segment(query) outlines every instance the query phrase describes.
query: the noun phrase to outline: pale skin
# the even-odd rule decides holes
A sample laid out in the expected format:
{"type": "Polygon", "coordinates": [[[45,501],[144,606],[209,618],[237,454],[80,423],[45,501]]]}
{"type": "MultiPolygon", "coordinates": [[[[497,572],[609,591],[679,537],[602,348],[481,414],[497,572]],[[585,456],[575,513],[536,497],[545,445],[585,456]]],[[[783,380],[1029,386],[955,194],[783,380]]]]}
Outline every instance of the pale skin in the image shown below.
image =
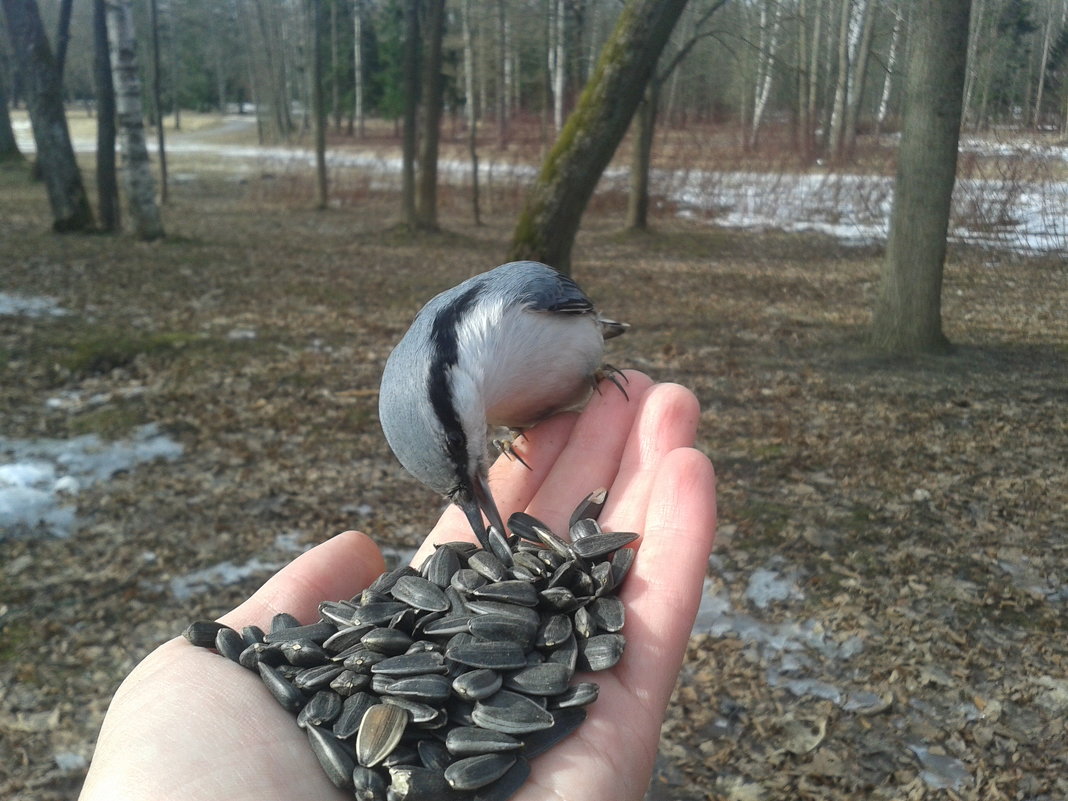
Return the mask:
{"type": "MultiPolygon", "coordinates": [[[[607,383],[581,414],[561,414],[532,428],[516,445],[530,468],[501,456],[490,473],[490,485],[503,515],[524,509],[562,531],[574,506],[588,492],[603,485],[610,491],[600,522],[608,530],[641,532],[637,557],[620,595],[626,607],[626,651],[618,666],[591,677],[601,686],[598,700],[588,708],[589,717],[574,735],[531,762],[532,774],[514,801],[636,801],[644,796],[653,769],[662,719],[679,669],[698,604],[716,523],[715,478],[709,459],[693,448],[699,412],[695,396],[675,384],[653,384],[645,374],[627,371],[629,400],[607,383]]],[[[327,781],[293,717],[270,698],[257,675],[178,637],[160,646],[135,668],[118,689],[104,722],[80,801],[182,800],[277,801],[300,799],[352,799],[327,781]]],[[[384,570],[382,557],[372,540],[360,532],[345,532],[301,555],[222,621],[235,627],[254,624],[267,628],[274,613],[287,610],[305,622],[316,620],[319,601],[352,597],[384,570]]],[[[413,561],[418,564],[432,549],[432,543],[473,538],[462,512],[448,508],[413,561]]]]}

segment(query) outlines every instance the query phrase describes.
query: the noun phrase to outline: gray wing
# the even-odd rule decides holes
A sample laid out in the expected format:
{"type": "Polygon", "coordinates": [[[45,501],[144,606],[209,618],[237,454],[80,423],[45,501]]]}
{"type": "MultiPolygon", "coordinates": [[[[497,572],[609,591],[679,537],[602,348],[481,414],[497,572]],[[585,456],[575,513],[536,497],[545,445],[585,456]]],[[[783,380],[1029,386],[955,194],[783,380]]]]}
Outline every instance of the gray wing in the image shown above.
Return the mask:
{"type": "Polygon", "coordinates": [[[590,314],[595,312],[593,303],[572,279],[543,264],[536,262],[514,262],[497,269],[508,269],[521,284],[516,288],[530,310],[570,314],[590,314]]]}

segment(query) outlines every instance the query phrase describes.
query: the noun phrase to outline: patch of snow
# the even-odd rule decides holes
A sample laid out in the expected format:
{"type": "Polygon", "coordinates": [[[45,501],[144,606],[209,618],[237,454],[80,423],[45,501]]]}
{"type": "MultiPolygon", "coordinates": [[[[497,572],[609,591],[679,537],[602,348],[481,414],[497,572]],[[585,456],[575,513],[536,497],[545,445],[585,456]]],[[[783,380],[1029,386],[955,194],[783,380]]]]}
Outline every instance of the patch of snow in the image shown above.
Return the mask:
{"type": "Polygon", "coordinates": [[[57,317],[69,314],[67,310],[59,306],[54,298],[43,296],[16,294],[5,292],[0,292],[0,316],[23,316],[36,318],[45,317],[57,317]]]}
{"type": "Polygon", "coordinates": [[[759,568],[750,575],[749,581],[746,589],[745,596],[753,605],[760,609],[765,609],[773,603],[804,599],[804,595],[799,588],[796,581],[797,575],[792,573],[784,575],[778,571],[765,568],[759,568]]]}
{"type": "Polygon", "coordinates": [[[130,438],[109,443],[92,434],[69,439],[17,439],[0,437],[0,541],[15,535],[40,533],[61,537],[71,536],[78,525],[74,507],[65,503],[65,499],[98,482],[107,480],[119,472],[129,470],[139,464],[157,459],[174,460],[182,454],[182,446],[159,432],[158,425],[149,424],[138,428],[130,438]]]}
{"type": "Polygon", "coordinates": [[[196,595],[202,594],[211,590],[235,584],[255,575],[272,573],[281,567],[285,562],[265,561],[256,557],[239,564],[228,560],[170,579],[169,590],[176,600],[184,602],[196,595]]]}
{"type": "Polygon", "coordinates": [[[56,766],[60,771],[73,773],[85,770],[88,765],[88,760],[84,755],[70,751],[59,751],[54,754],[54,759],[56,766]]]}

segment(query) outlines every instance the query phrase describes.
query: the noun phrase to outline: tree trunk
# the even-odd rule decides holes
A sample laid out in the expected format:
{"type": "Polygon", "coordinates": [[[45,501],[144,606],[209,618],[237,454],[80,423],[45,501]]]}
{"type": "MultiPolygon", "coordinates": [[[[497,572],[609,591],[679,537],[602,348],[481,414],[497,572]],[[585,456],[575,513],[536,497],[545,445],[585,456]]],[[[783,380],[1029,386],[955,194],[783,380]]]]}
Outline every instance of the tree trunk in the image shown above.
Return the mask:
{"type": "Polygon", "coordinates": [[[9,162],[22,162],[24,158],[18,146],[13,130],[8,107],[7,86],[7,62],[5,54],[0,49],[0,165],[9,162]]]}
{"type": "Polygon", "coordinates": [[[120,212],[115,153],[116,139],[116,108],[110,61],[105,0],[93,0],[94,81],[96,92],[97,122],[96,175],[100,229],[106,232],[120,231],[120,212]]]}
{"type": "Polygon", "coordinates": [[[417,214],[419,227],[426,230],[438,229],[437,212],[437,183],[438,151],[443,100],[444,78],[442,71],[442,50],[445,25],[445,0],[427,0],[427,6],[422,88],[423,121],[417,192],[417,214]]]}
{"type": "Polygon", "coordinates": [[[945,351],[950,346],[941,329],[941,290],[951,200],[955,177],[965,74],[970,0],[944,0],[938,3],[919,4],[913,9],[912,42],[908,59],[903,127],[888,242],[879,295],[875,306],[872,336],[876,347],[895,354],[945,351]]]}
{"type": "Polygon", "coordinates": [[[321,210],[328,207],[328,179],[327,175],[325,131],[327,125],[323,81],[323,37],[324,17],[322,4],[325,0],[309,0],[312,6],[310,15],[311,39],[311,70],[313,118],[316,164],[317,208],[321,210]]]}
{"type": "Polygon", "coordinates": [[[353,9],[354,59],[354,108],[356,135],[362,139],[365,135],[364,82],[363,25],[363,0],[354,0],[353,9]]]}
{"type": "Polygon", "coordinates": [[[570,271],[570,254],[583,212],[598,181],[623,136],[640,101],[662,50],[687,0],[630,0],[623,9],[612,34],[603,49],[596,70],[550,152],[528,196],[514,233],[510,256],[517,259],[531,258],[544,262],[566,273],[570,271]]]}
{"type": "Polygon", "coordinates": [[[403,51],[403,70],[404,104],[402,142],[402,224],[412,228],[417,228],[415,164],[417,144],[417,119],[419,84],[418,68],[420,52],[418,0],[404,0],[404,17],[405,29],[403,51]]]}
{"type": "Polygon", "coordinates": [[[479,187],[479,170],[477,144],[477,131],[478,117],[475,96],[474,64],[475,60],[471,4],[472,0],[462,0],[461,13],[465,91],[465,111],[468,128],[467,137],[472,173],[472,189],[471,196],[473,220],[476,226],[481,226],[479,187]]]}
{"type": "Polygon", "coordinates": [[[648,215],[651,156],[659,98],[660,82],[655,78],[647,84],[645,95],[640,104],[635,119],[637,127],[633,146],[626,226],[629,231],[644,231],[648,229],[648,215]]]}
{"type": "Polygon", "coordinates": [[[896,7],[891,11],[894,15],[894,20],[889,49],[886,61],[886,73],[876,116],[876,124],[875,131],[877,138],[881,133],[887,116],[892,83],[896,69],[901,30],[903,25],[904,11],[901,7],[896,7]]]}
{"type": "Polygon", "coordinates": [[[157,136],[157,145],[160,173],[160,202],[166,204],[168,196],[168,184],[164,128],[163,117],[161,83],[161,63],[159,25],[158,0],[150,0],[149,5],[152,48],[152,95],[155,114],[154,122],[157,136]]]}
{"type": "Polygon", "coordinates": [[[769,21],[767,4],[762,5],[760,13],[760,47],[757,56],[757,67],[753,103],[753,111],[751,123],[748,133],[748,147],[753,150],[757,148],[759,131],[770,94],[775,69],[776,53],[783,4],[777,2],[773,18],[769,21]]]}
{"type": "Polygon", "coordinates": [[[507,58],[506,39],[506,15],[505,0],[497,0],[497,99],[496,109],[498,132],[498,145],[503,148],[507,144],[508,132],[506,77],[506,68],[505,63],[507,58]]]}
{"type": "Polygon", "coordinates": [[[1054,18],[1052,2],[1047,8],[1047,18],[1043,35],[1043,42],[1040,54],[1040,61],[1038,71],[1038,83],[1032,115],[1032,126],[1036,128],[1040,127],[1046,74],[1049,58],[1054,18]]]}
{"type": "Polygon", "coordinates": [[[53,217],[53,227],[57,232],[86,231],[93,227],[93,218],[71,142],[63,104],[61,80],[44,29],[36,2],[32,0],[2,0],[9,34],[17,62],[21,65],[22,78],[37,150],[37,159],[47,190],[53,217]]]}
{"type": "Polygon", "coordinates": [[[65,68],[66,56],[70,38],[70,25],[73,0],[61,0],[59,14],[56,42],[56,58],[57,70],[62,81],[65,68]]]}
{"type": "Polygon", "coordinates": [[[856,52],[851,57],[849,87],[847,93],[847,103],[842,145],[842,154],[851,158],[855,149],[861,106],[869,61],[877,7],[873,2],[865,2],[859,10],[862,17],[860,39],[856,52]]]}
{"type": "Polygon", "coordinates": [[[107,0],[107,15],[111,61],[116,97],[117,117],[121,133],[120,148],[122,155],[122,179],[127,198],[127,205],[136,237],[145,240],[152,240],[162,237],[164,233],[155,196],[155,188],[146,145],[141,103],[141,91],[136,58],[136,41],[130,0],[107,0]]]}
{"type": "Polygon", "coordinates": [[[831,115],[828,145],[830,153],[834,158],[841,157],[844,143],[845,122],[851,70],[851,38],[854,27],[853,20],[853,0],[841,0],[841,12],[839,20],[837,69],[836,83],[831,115]]]}

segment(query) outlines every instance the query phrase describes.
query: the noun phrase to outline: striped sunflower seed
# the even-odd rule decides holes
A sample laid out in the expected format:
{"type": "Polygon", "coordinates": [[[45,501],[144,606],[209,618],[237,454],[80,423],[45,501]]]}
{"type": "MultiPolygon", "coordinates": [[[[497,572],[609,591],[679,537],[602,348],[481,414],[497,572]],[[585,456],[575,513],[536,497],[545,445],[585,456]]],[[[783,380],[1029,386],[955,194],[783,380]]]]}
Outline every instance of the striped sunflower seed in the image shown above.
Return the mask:
{"type": "Polygon", "coordinates": [[[383,761],[398,744],[409,721],[409,712],[404,708],[391,704],[379,703],[367,709],[360,724],[355,745],[356,760],[364,767],[372,767],[383,761]]]}

